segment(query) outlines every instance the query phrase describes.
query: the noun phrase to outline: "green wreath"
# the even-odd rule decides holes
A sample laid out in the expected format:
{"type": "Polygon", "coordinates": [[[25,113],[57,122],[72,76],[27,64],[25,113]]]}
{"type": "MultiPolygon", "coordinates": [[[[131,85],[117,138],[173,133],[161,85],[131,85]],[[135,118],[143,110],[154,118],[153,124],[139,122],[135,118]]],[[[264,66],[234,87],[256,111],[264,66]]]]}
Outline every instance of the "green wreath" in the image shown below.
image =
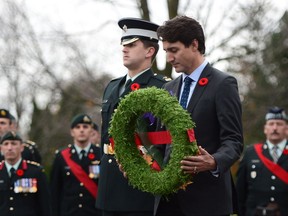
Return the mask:
{"type": "Polygon", "coordinates": [[[130,184],[134,187],[146,192],[149,192],[155,195],[167,195],[174,192],[186,186],[191,180],[191,175],[183,172],[180,167],[180,162],[186,155],[196,155],[198,150],[196,141],[190,142],[187,134],[187,130],[194,128],[195,124],[191,119],[189,113],[182,108],[178,102],[176,97],[172,97],[166,90],[151,87],[141,89],[134,91],[127,95],[121,100],[119,105],[112,118],[109,133],[113,137],[115,146],[115,155],[118,161],[122,166],[127,175],[130,184]],[[147,112],[151,112],[155,117],[160,118],[162,122],[170,132],[172,139],[173,148],[169,162],[160,172],[153,170],[145,161],[140,154],[134,142],[134,134],[136,130],[137,119],[147,112]]]}

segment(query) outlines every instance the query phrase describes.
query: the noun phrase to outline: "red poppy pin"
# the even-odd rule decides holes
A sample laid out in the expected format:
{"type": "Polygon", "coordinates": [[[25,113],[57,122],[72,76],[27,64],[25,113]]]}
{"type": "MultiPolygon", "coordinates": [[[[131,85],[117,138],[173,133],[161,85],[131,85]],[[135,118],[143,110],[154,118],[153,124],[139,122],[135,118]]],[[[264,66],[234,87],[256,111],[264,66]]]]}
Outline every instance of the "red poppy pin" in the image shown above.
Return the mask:
{"type": "Polygon", "coordinates": [[[285,148],[283,151],[284,156],[285,155],[288,155],[288,149],[285,148]]]}
{"type": "Polygon", "coordinates": [[[209,80],[206,78],[201,78],[198,82],[198,83],[200,86],[204,86],[207,85],[209,80]]]}
{"type": "Polygon", "coordinates": [[[139,89],[140,88],[140,84],[136,83],[133,83],[131,86],[131,90],[134,91],[139,89]]]}
{"type": "Polygon", "coordinates": [[[95,155],[93,153],[89,153],[88,156],[89,159],[91,160],[95,159],[95,155]]]}
{"type": "Polygon", "coordinates": [[[16,174],[20,177],[22,177],[24,175],[24,171],[22,169],[18,169],[16,172],[16,174]]]}

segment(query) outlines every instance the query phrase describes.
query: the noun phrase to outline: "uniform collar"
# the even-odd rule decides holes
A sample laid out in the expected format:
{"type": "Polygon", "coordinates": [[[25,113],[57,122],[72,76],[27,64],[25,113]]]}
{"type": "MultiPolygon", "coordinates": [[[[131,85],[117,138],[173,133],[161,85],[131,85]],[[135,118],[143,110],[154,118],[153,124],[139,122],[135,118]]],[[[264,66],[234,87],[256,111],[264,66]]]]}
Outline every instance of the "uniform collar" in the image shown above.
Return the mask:
{"type": "Polygon", "coordinates": [[[13,167],[16,171],[17,170],[21,162],[22,158],[21,158],[13,165],[9,164],[6,160],[5,163],[5,165],[8,171],[11,171],[9,170],[13,167]]]}

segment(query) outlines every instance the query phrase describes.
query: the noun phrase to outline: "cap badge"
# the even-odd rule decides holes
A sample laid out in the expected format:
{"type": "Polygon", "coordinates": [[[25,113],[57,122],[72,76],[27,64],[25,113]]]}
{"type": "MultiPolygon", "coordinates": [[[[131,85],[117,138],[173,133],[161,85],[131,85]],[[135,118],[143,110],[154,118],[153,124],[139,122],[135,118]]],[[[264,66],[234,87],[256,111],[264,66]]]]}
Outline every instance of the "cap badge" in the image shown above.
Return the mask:
{"type": "Polygon", "coordinates": [[[3,110],[1,110],[1,114],[2,116],[6,116],[6,112],[3,110]]]}
{"type": "Polygon", "coordinates": [[[86,116],[84,116],[83,121],[86,122],[90,122],[90,119],[86,116]]]}
{"type": "Polygon", "coordinates": [[[126,25],[124,25],[122,29],[123,29],[124,32],[127,32],[128,29],[126,25]]]}

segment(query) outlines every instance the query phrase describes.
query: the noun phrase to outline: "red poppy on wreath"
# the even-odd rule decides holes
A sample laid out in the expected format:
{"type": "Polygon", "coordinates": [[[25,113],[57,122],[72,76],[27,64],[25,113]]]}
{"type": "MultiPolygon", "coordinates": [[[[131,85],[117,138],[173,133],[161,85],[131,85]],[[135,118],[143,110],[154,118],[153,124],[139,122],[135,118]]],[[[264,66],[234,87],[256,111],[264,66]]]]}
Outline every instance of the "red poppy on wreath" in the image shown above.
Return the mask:
{"type": "Polygon", "coordinates": [[[88,156],[89,159],[91,160],[95,159],[95,155],[93,153],[89,153],[88,156]]]}
{"type": "Polygon", "coordinates": [[[24,175],[24,171],[22,169],[18,169],[16,172],[16,174],[20,177],[22,177],[24,175]]]}
{"type": "Polygon", "coordinates": [[[140,84],[136,83],[133,83],[130,88],[131,88],[132,91],[138,90],[140,88],[140,84]]]}
{"type": "Polygon", "coordinates": [[[200,86],[204,86],[208,84],[208,79],[206,78],[201,78],[198,82],[198,83],[200,86]]]}
{"type": "Polygon", "coordinates": [[[283,152],[284,155],[288,155],[288,149],[284,149],[283,152]]]}

